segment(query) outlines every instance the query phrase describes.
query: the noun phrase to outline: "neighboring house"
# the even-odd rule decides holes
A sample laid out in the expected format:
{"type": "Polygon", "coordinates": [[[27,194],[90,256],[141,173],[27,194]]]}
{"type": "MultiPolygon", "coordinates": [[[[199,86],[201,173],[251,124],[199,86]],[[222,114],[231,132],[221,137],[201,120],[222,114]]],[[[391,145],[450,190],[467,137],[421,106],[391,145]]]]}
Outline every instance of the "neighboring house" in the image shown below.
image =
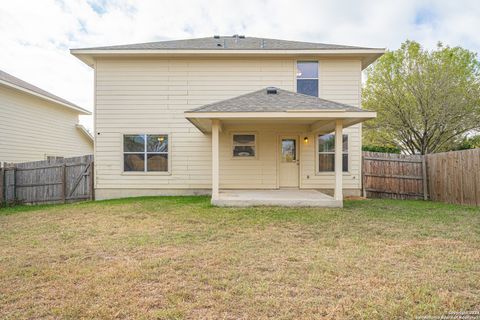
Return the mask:
{"type": "Polygon", "coordinates": [[[52,156],[56,157],[60,156],[64,157],[93,154],[93,138],[87,130],[77,122],[80,115],[90,115],[90,112],[78,106],[17,78],[0,70],[0,162],[12,163],[44,160],[48,157],[52,156]]]}
{"type": "MultiPolygon", "coordinates": [[[[343,195],[361,195],[361,122],[375,117],[376,113],[361,110],[361,71],[384,53],[384,49],[254,38],[235,35],[229,36],[80,49],[72,49],[71,53],[95,69],[95,127],[96,199],[143,195],[212,194],[212,202],[219,205],[245,204],[264,195],[271,200],[270,204],[283,204],[291,195],[300,194],[297,190],[309,190],[303,193],[307,198],[317,193],[325,205],[341,206],[343,195]],[[343,135],[334,148],[334,132],[343,135]],[[331,198],[312,189],[335,195],[331,198]],[[292,190],[276,193],[267,190],[292,190]]],[[[323,205],[319,202],[306,205],[323,205]]]]}

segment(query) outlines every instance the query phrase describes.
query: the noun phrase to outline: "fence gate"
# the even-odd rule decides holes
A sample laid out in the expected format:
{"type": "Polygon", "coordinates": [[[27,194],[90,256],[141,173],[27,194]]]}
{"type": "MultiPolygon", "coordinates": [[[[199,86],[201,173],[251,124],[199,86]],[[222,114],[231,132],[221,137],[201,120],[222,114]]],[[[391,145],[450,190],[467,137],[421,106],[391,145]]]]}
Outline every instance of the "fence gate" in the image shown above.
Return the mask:
{"type": "Polygon", "coordinates": [[[93,155],[86,155],[86,156],[67,158],[52,158],[44,161],[40,161],[12,164],[5,163],[2,169],[0,184],[0,202],[13,203],[17,202],[30,204],[53,203],[62,203],[94,199],[94,191],[93,178],[94,168],[93,155]]]}
{"type": "Polygon", "coordinates": [[[362,160],[363,164],[362,177],[363,193],[364,197],[379,198],[408,199],[428,199],[428,193],[425,157],[421,155],[408,155],[368,152],[363,152],[362,160]]]}

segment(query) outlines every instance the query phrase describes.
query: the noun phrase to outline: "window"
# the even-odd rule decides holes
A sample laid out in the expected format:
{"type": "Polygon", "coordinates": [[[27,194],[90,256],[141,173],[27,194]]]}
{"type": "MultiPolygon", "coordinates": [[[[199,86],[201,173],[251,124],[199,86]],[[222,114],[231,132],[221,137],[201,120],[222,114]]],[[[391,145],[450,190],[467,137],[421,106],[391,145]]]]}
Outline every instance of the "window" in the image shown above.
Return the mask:
{"type": "Polygon", "coordinates": [[[297,92],[304,94],[319,97],[319,92],[318,68],[318,61],[297,61],[297,92]]]}
{"type": "Polygon", "coordinates": [[[124,135],[123,139],[124,147],[124,172],[168,172],[168,155],[169,157],[168,135],[134,134],[136,135],[124,135]]]}
{"type": "Polygon", "coordinates": [[[296,149],[296,139],[282,139],[282,146],[281,144],[282,150],[282,162],[295,162],[297,154],[296,149]]]}
{"type": "MultiPolygon", "coordinates": [[[[319,135],[318,138],[318,172],[333,172],[335,169],[335,134],[319,135]]],[[[343,172],[348,172],[348,135],[344,134],[343,137],[343,145],[342,149],[343,153],[342,157],[343,167],[343,172]]]]}
{"type": "Polygon", "coordinates": [[[255,134],[233,134],[233,157],[238,157],[251,158],[256,156],[256,138],[255,134]]]}

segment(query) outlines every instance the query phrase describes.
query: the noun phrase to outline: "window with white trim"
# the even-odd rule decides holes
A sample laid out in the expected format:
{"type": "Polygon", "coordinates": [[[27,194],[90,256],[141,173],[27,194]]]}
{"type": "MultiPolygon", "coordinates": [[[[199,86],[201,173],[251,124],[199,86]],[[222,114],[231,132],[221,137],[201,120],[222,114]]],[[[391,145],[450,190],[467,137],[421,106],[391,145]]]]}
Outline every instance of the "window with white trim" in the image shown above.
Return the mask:
{"type": "MultiPolygon", "coordinates": [[[[319,135],[318,138],[318,155],[317,153],[318,172],[331,172],[335,171],[335,134],[327,134],[325,135],[319,135]]],[[[343,133],[342,159],[343,172],[348,172],[349,169],[348,164],[349,164],[348,157],[348,135],[343,133]]]]}
{"type": "Polygon", "coordinates": [[[318,61],[297,61],[297,72],[296,76],[297,80],[297,92],[304,94],[319,97],[319,71],[318,73],[319,68],[318,61]]]}
{"type": "Polygon", "coordinates": [[[123,136],[123,142],[124,172],[168,172],[169,168],[169,163],[168,159],[169,155],[169,142],[168,135],[162,134],[128,134],[123,136]]]}
{"type": "Polygon", "coordinates": [[[238,158],[254,158],[256,155],[256,135],[252,133],[244,134],[232,134],[232,153],[233,157],[238,158]]]}

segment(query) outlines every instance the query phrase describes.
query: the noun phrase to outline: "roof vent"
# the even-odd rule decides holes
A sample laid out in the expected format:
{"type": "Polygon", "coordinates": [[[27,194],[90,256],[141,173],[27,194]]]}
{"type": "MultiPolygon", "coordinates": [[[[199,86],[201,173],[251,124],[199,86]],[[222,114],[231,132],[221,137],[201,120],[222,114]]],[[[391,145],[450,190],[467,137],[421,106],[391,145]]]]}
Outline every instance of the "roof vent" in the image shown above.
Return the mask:
{"type": "Polygon", "coordinates": [[[277,94],[277,88],[275,87],[267,87],[266,92],[267,90],[267,94],[277,94]]]}
{"type": "Polygon", "coordinates": [[[217,43],[217,47],[222,47],[222,44],[221,43],[217,43]]]}
{"type": "Polygon", "coordinates": [[[245,35],[239,35],[240,40],[241,39],[245,39],[245,35]]]}
{"type": "Polygon", "coordinates": [[[220,36],[218,35],[214,35],[214,37],[212,38],[216,39],[220,39],[220,36]]]}

